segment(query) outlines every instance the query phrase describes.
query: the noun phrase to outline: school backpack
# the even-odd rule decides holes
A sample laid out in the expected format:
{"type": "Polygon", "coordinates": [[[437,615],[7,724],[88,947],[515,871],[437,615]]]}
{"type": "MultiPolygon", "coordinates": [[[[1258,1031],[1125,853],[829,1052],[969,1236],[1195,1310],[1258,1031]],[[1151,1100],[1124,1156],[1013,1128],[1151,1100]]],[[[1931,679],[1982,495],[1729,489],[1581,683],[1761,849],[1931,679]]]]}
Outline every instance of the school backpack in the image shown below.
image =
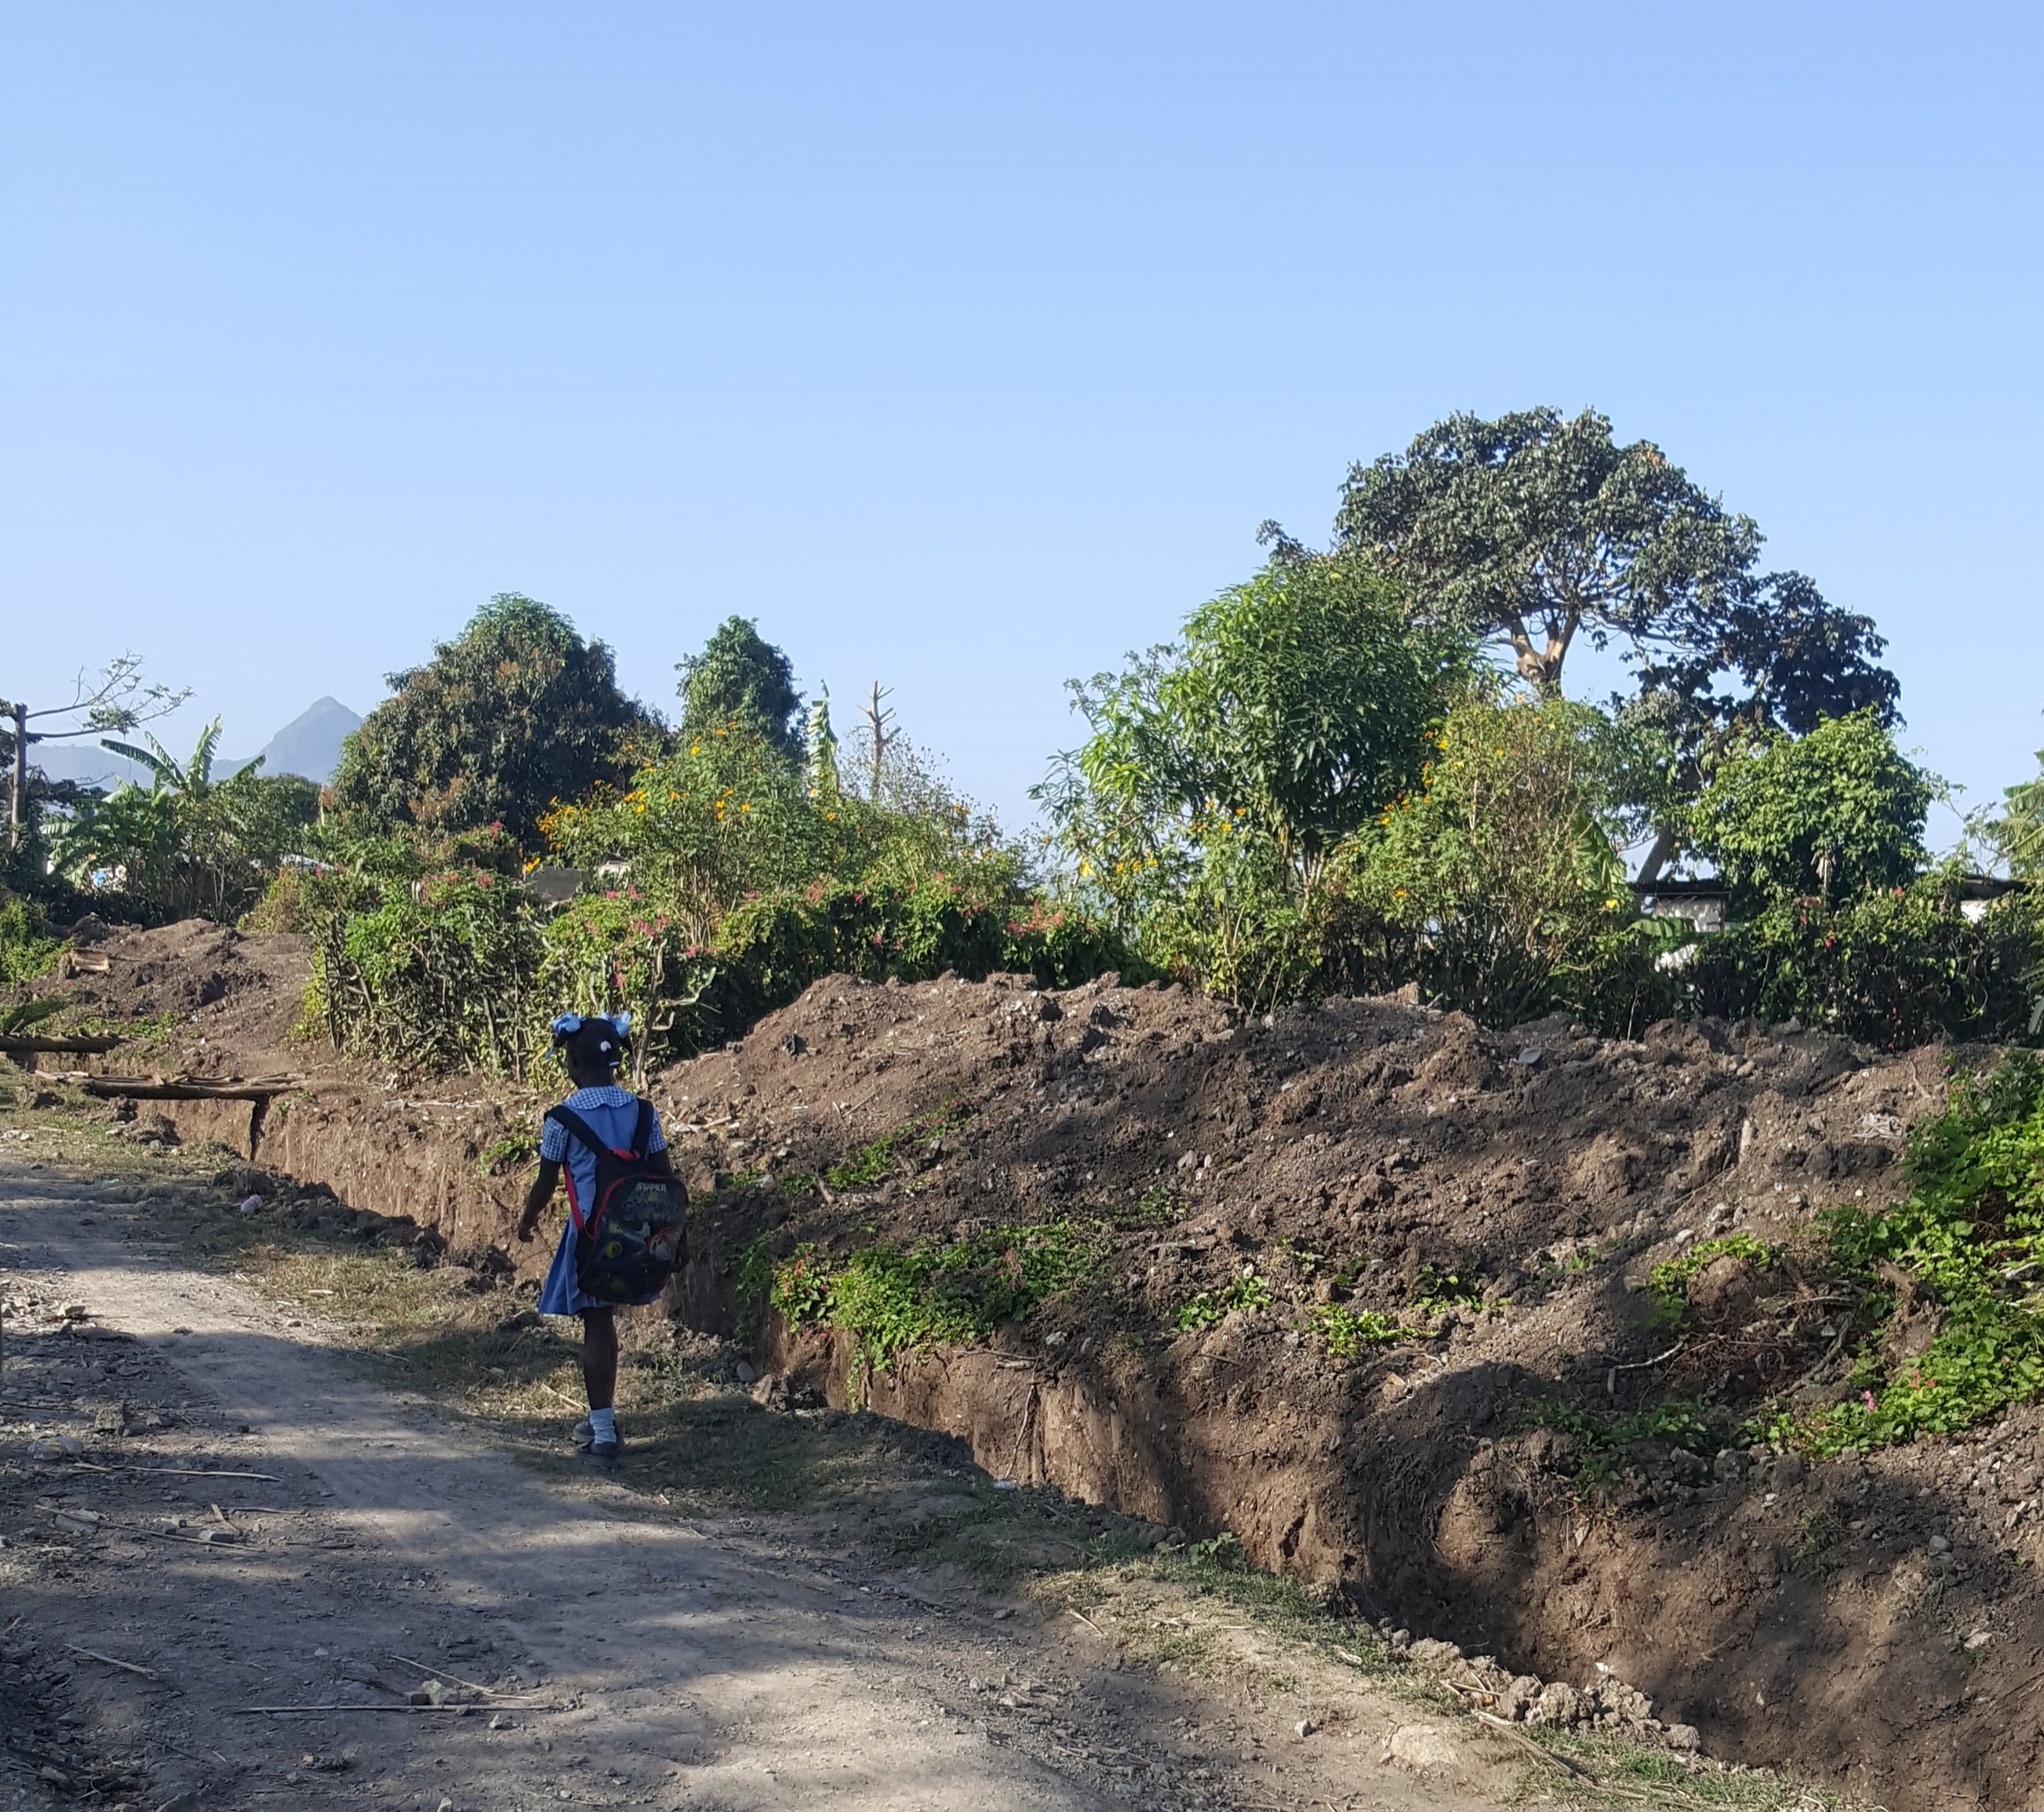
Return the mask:
{"type": "Polygon", "coordinates": [[[569,1212],[577,1232],[577,1280],[580,1292],[602,1302],[619,1306],[648,1303],[658,1295],[674,1270],[682,1246],[685,1214],[675,1179],[651,1166],[648,1152],[655,1117],[651,1102],[641,1097],[630,1149],[606,1146],[579,1115],[566,1106],[551,1107],[546,1115],[592,1153],[596,1162],[595,1200],[588,1204],[576,1201],[571,1171],[569,1179],[569,1212]]]}

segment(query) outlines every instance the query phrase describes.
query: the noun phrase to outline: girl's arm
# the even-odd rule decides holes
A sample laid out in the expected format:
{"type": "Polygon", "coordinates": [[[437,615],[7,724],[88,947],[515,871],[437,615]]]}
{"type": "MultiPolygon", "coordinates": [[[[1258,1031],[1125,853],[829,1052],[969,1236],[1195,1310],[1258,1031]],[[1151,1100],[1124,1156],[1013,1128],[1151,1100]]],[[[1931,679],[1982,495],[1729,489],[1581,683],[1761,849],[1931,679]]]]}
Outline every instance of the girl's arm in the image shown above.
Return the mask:
{"type": "Polygon", "coordinates": [[[516,1231],[516,1236],[520,1242],[531,1242],[539,1216],[557,1189],[561,1166],[556,1162],[542,1159],[539,1163],[537,1173],[528,1193],[516,1231]]]}

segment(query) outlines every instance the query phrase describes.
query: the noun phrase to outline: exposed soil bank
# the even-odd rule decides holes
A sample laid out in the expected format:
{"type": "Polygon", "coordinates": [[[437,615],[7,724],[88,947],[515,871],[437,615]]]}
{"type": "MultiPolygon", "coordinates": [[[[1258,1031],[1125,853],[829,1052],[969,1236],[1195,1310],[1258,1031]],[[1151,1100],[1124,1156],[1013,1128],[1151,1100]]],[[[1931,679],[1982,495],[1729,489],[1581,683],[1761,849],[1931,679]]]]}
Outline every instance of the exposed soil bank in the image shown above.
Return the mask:
{"type": "MultiPolygon", "coordinates": [[[[914,1356],[865,1385],[874,1408],[967,1437],[992,1472],[1048,1482],[1199,1535],[1232,1528],[1253,1557],[1346,1595],[1357,1607],[1551,1679],[1591,1679],[1601,1662],[1704,1733],[1705,1748],[1843,1782],[1891,1807],[2036,1805],[2044,1615],[2033,1573],[2044,1424],[2029,1410],[1973,1438],[1818,1464],[1728,1448],[1706,1463],[1669,1446],[1635,1447],[1596,1482],[1579,1437],[1539,1425],[1546,1402],[1605,1411],[1708,1394],[1736,1406],[1788,1386],[1815,1405],[1843,1391],[1822,1304],[1732,1261],[1699,1277],[1689,1344],[1670,1357],[1637,1285],[1691,1238],[1736,1230],[1779,1243],[1836,1200],[1896,1194],[1903,1128],[1942,1099],[1945,1052],[1886,1058],[1822,1036],[1668,1026],[1634,1043],[1593,1040],[1555,1022],[1493,1038],[1465,1020],[1390,1001],[1344,1001],[1249,1024],[1186,992],[1092,985],[1054,997],[1001,981],[899,988],[826,982],[730,1049],[663,1073],[652,1088],[694,1182],[729,1186],[703,1209],[681,1311],[696,1324],[729,1326],[735,1255],[760,1231],[828,1253],[1077,1214],[1125,1225],[1092,1285],[977,1351],[914,1356]],[[1414,1320],[1416,1298],[1447,1305],[1425,1335],[1341,1361],[1303,1323],[1340,1276],[1348,1307],[1414,1320]],[[939,1110],[953,1110],[941,1139],[903,1143],[861,1190],[788,1193],[784,1186],[939,1110]],[[1181,1335],[1179,1311],[1248,1267],[1272,1299],[1181,1335]]],[[[219,1073],[317,1063],[331,1084],[263,1127],[261,1159],[363,1207],[437,1223],[455,1247],[504,1239],[521,1177],[478,1174],[517,1113],[463,1082],[399,1088],[281,1042],[296,1010],[291,941],[209,935],[220,989],[189,1010],[219,1073]]],[[[845,1337],[771,1326],[762,1338],[767,1363],[843,1403],[855,1369],[845,1337]]],[[[164,1012],[184,927],[108,944],[151,973],[107,1007],[164,1012]]],[[[211,1107],[176,1115],[184,1137],[216,1131],[211,1107]]]]}

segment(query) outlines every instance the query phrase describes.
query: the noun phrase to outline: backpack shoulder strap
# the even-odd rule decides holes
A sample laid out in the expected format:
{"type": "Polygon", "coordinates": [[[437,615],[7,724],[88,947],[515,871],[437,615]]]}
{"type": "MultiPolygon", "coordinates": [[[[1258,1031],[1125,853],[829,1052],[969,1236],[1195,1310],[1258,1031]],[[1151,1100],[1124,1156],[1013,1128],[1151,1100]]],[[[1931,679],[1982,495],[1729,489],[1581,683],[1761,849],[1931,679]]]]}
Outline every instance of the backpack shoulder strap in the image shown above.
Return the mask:
{"type": "Polygon", "coordinates": [[[543,1118],[557,1123],[593,1153],[601,1156],[608,1155],[610,1149],[597,1136],[580,1114],[564,1105],[557,1105],[548,1109],[543,1118]]]}
{"type": "Polygon", "coordinates": [[[631,1149],[634,1156],[642,1161],[647,1159],[654,1125],[655,1112],[652,1102],[648,1097],[639,1097],[636,1103],[637,1114],[631,1149]]]}

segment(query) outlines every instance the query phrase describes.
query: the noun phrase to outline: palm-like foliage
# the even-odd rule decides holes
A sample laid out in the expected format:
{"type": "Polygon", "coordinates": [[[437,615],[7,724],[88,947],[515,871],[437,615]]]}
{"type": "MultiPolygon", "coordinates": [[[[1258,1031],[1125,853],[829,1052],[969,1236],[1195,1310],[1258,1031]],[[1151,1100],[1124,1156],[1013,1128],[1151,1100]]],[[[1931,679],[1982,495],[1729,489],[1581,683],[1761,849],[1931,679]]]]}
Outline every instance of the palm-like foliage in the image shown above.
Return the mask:
{"type": "Polygon", "coordinates": [[[249,904],[316,814],[317,788],[294,777],[264,777],[258,761],[217,784],[212,772],[222,724],[217,718],[202,730],[191,756],[181,762],[151,735],[148,749],[108,739],[103,746],[143,766],[152,777],[148,787],[125,782],[105,798],[83,804],[53,841],[52,867],[87,891],[119,895],[124,904],[148,918],[168,920],[196,914],[231,920],[249,904]]]}
{"type": "MultiPolygon", "coordinates": [[[[211,774],[223,722],[217,717],[203,728],[192,757],[181,764],[154,735],[145,732],[149,749],[103,738],[102,747],[142,766],[153,775],[155,788],[193,799],[203,798],[212,788],[211,774]]],[[[258,756],[240,772],[250,772],[260,768],[262,757],[258,756]]]]}

